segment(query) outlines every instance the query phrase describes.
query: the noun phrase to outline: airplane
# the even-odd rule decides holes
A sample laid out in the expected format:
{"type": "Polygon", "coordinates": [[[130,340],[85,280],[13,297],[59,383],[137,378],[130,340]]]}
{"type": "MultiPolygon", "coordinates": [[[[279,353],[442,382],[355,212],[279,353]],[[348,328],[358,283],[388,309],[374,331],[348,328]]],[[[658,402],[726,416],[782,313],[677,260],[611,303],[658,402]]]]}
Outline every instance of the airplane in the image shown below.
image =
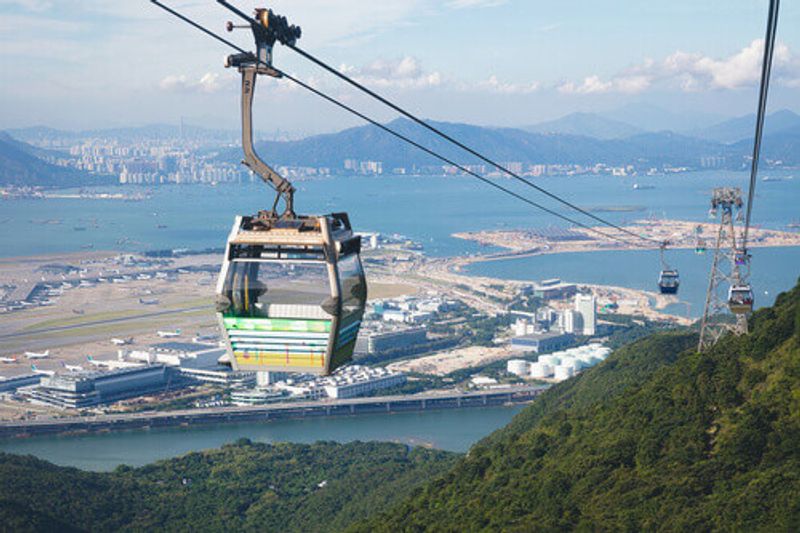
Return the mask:
{"type": "Polygon", "coordinates": [[[126,338],[112,338],[111,341],[112,344],[119,346],[131,344],[133,343],[133,337],[130,337],[126,338]]]}
{"type": "Polygon", "coordinates": [[[180,329],[177,329],[173,331],[160,331],[162,330],[157,331],[157,335],[162,338],[173,338],[178,337],[182,334],[180,329]]]}
{"type": "Polygon", "coordinates": [[[209,334],[203,335],[198,332],[196,336],[191,340],[196,343],[201,343],[216,342],[219,338],[219,336],[215,334],[209,334]]]}
{"type": "Polygon", "coordinates": [[[45,352],[34,352],[26,351],[25,353],[25,357],[29,359],[41,359],[48,358],[50,354],[50,350],[46,350],[45,352]]]}
{"type": "Polygon", "coordinates": [[[71,372],[81,372],[84,370],[82,366],[78,365],[71,365],[67,364],[64,362],[62,362],[62,366],[67,370],[71,372]]]}
{"type": "Polygon", "coordinates": [[[17,358],[13,357],[0,357],[0,363],[10,364],[11,363],[15,363],[17,362],[17,358]]]}
{"type": "Polygon", "coordinates": [[[31,368],[32,372],[36,374],[46,375],[48,376],[52,376],[56,373],[54,371],[39,369],[34,365],[32,363],[31,368]]]}
{"type": "Polygon", "coordinates": [[[129,362],[125,361],[113,360],[95,360],[91,355],[87,355],[86,358],[88,363],[98,367],[105,367],[111,369],[130,368],[143,366],[139,363],[129,362]]]}

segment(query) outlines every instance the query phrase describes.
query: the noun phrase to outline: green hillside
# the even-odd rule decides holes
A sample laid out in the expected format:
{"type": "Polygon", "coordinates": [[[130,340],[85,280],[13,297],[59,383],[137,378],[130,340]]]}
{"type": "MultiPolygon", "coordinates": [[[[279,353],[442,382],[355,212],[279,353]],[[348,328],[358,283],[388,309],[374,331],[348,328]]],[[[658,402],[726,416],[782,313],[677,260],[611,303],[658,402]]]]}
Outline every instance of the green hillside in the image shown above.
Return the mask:
{"type": "Polygon", "coordinates": [[[41,157],[53,154],[46,151],[16,140],[0,130],[0,185],[69,187],[91,185],[104,185],[116,183],[116,179],[112,176],[91,174],[74,169],[58,166],[48,162],[41,157]]]}
{"type": "Polygon", "coordinates": [[[792,531],[800,528],[800,287],[778,297],[775,307],[755,312],[748,337],[727,337],[708,353],[696,354],[693,334],[661,334],[640,341],[617,352],[608,362],[552,389],[508,426],[476,446],[447,475],[425,486],[401,505],[357,528],[361,530],[581,530],[620,531],[660,530],[677,531],[792,531]]]}
{"type": "Polygon", "coordinates": [[[440,475],[454,464],[456,454],[387,443],[361,443],[341,444],[322,442],[311,445],[293,444],[265,445],[244,441],[217,450],[197,453],[135,469],[122,467],[111,473],[95,473],[62,467],[28,456],[0,455],[0,531],[115,531],[119,530],[226,531],[339,531],[355,520],[364,519],[398,501],[428,479],[440,475]]]}
{"type": "Polygon", "coordinates": [[[696,333],[682,331],[653,335],[622,348],[602,364],[569,381],[554,386],[504,428],[475,445],[466,456],[387,443],[256,444],[247,441],[134,469],[122,467],[111,473],[94,473],[56,466],[34,458],[0,454],[0,531],[222,530],[311,531],[470,531],[474,530],[693,531],[795,531],[800,525],[800,287],[779,296],[774,307],[758,311],[752,318],[752,334],[741,338],[728,337],[707,354],[695,354],[696,333]]]}

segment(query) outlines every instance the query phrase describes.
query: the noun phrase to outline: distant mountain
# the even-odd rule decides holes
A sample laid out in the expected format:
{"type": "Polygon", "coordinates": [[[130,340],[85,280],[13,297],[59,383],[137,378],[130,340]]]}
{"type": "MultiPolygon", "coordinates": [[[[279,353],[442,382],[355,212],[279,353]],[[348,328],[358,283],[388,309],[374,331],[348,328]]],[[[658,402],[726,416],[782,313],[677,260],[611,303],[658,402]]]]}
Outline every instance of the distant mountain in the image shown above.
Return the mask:
{"type": "Polygon", "coordinates": [[[656,131],[669,130],[679,132],[685,132],[705,127],[722,121],[725,117],[717,114],[698,112],[687,113],[674,111],[650,104],[633,102],[614,110],[598,113],[601,117],[623,122],[646,131],[656,131]]]}
{"type": "Polygon", "coordinates": [[[600,139],[610,139],[623,138],[642,133],[643,130],[621,121],[615,120],[593,113],[576,112],[564,116],[558,119],[544,122],[521,128],[524,130],[535,133],[551,133],[589,136],[600,139]]]}
{"type": "MultiPolygon", "coordinates": [[[[475,148],[498,162],[518,161],[527,164],[578,164],[591,165],[597,163],[618,165],[638,163],[642,166],[668,164],[694,167],[699,166],[700,158],[712,156],[728,157],[737,169],[746,152],[739,153],[724,144],[680,135],[670,132],[641,133],[622,139],[599,139],[582,135],[534,133],[512,128],[491,128],[455,123],[431,122],[435,126],[467,145],[475,148]]],[[[265,159],[279,165],[326,167],[341,169],[345,159],[382,161],[385,171],[398,167],[441,165],[440,161],[403,142],[371,125],[349,128],[337,133],[313,136],[299,141],[256,143],[256,148],[265,159]]],[[[480,164],[479,159],[437,137],[405,119],[398,119],[388,124],[395,130],[461,164],[480,164]]],[[[240,148],[228,148],[219,152],[219,158],[234,163],[242,158],[240,148]]]]}
{"type": "MultiPolygon", "coordinates": [[[[752,142],[755,126],[755,113],[731,119],[691,132],[694,136],[726,143],[731,143],[747,139],[752,142]]],[[[786,108],[767,115],[764,122],[764,136],[768,135],[800,133],[800,116],[786,108]]]]}
{"type": "Polygon", "coordinates": [[[93,129],[76,131],[56,129],[44,126],[38,126],[7,130],[10,135],[25,142],[34,142],[57,138],[64,139],[77,139],[89,137],[112,138],[128,142],[133,142],[141,140],[174,139],[182,136],[188,139],[201,139],[227,141],[238,138],[240,134],[238,131],[219,129],[211,129],[185,124],[181,133],[181,126],[169,124],[150,124],[144,126],[98,129],[93,129]]]}
{"type": "Polygon", "coordinates": [[[107,184],[115,182],[114,177],[93,175],[75,170],[54,165],[40,158],[45,151],[16,140],[4,132],[0,132],[0,185],[37,186],[56,186],[60,187],[107,184]]]}
{"type": "MultiPolygon", "coordinates": [[[[795,167],[800,166],[800,128],[795,128],[771,134],[765,134],[762,140],[762,144],[761,161],[781,161],[782,165],[795,167]]],[[[750,154],[753,148],[753,138],[747,138],[731,145],[732,151],[750,154]]]]}

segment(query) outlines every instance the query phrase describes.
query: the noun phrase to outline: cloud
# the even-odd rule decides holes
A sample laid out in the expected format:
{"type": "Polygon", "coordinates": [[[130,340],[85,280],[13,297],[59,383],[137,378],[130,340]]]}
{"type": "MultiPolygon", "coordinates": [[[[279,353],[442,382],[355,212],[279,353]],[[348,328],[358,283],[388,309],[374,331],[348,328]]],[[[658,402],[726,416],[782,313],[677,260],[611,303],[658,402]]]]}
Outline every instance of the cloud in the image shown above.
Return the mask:
{"type": "Polygon", "coordinates": [[[528,83],[520,83],[502,82],[495,75],[491,75],[488,79],[481,81],[474,85],[475,89],[504,94],[529,94],[535,92],[540,88],[540,84],[536,81],[528,83]]]}
{"type": "MultiPolygon", "coordinates": [[[[696,92],[714,90],[728,90],[754,86],[759,83],[764,44],[763,40],[755,40],[740,50],[726,57],[717,59],[702,54],[677,51],[658,61],[647,59],[640,64],[625,70],[605,80],[596,75],[587,76],[582,82],[566,81],[556,88],[561,92],[567,94],[591,94],[615,92],[622,93],[640,93],[654,86],[677,89],[686,92],[696,92]]],[[[775,48],[773,60],[773,80],[786,86],[793,87],[800,85],[800,59],[784,44],[778,43],[775,48]]]]}
{"type": "Polygon", "coordinates": [[[505,4],[508,0],[452,0],[446,3],[446,6],[455,9],[475,8],[496,7],[505,4]]]}
{"type": "Polygon", "coordinates": [[[3,4],[10,5],[15,5],[27,11],[38,13],[46,11],[52,8],[52,2],[39,0],[4,0],[3,4]]]}
{"type": "Polygon", "coordinates": [[[407,89],[415,89],[437,87],[443,84],[443,77],[438,71],[430,72],[424,71],[418,61],[409,55],[400,59],[392,60],[379,59],[363,67],[356,67],[344,64],[339,67],[340,72],[344,73],[362,83],[377,87],[389,87],[407,89]]]}
{"type": "Polygon", "coordinates": [[[198,79],[191,79],[185,75],[168,75],[159,82],[159,86],[162,90],[186,93],[214,93],[222,89],[224,85],[220,80],[218,74],[209,72],[204,74],[198,79]]]}

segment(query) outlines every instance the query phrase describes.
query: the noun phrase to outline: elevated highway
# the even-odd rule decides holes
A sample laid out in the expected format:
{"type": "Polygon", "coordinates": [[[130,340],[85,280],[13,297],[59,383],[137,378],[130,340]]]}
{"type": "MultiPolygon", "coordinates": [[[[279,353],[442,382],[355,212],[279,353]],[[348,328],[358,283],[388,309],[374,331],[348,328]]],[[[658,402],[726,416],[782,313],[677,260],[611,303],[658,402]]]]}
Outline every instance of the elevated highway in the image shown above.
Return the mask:
{"type": "Polygon", "coordinates": [[[253,421],[260,422],[279,419],[339,416],[460,408],[465,408],[527,403],[533,400],[548,387],[538,385],[502,388],[473,392],[436,392],[416,394],[335,400],[282,403],[254,406],[231,406],[170,411],[56,418],[43,418],[20,421],[0,421],[0,438],[21,437],[49,434],[108,431],[253,421]]]}

